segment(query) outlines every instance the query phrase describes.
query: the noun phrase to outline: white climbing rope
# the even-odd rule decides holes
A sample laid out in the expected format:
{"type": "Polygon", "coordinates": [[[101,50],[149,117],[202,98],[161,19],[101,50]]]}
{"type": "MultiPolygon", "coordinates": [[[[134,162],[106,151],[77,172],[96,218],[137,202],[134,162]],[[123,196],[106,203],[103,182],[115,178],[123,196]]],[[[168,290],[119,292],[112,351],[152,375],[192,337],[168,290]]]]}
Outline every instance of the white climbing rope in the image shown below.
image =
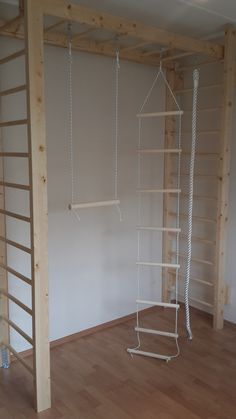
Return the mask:
{"type": "Polygon", "coordinates": [[[114,187],[115,193],[115,198],[117,201],[118,197],[118,114],[119,108],[118,110],[119,102],[119,72],[120,68],[119,55],[119,50],[117,50],[116,52],[116,56],[115,77],[115,183],[114,187]]]}
{"type": "MultiPolygon", "coordinates": [[[[119,50],[117,50],[116,53],[115,74],[115,173],[114,184],[115,200],[118,200],[118,143],[119,115],[119,75],[120,67],[119,50]]],[[[121,211],[120,206],[118,203],[116,206],[119,214],[120,220],[121,222],[122,220],[122,215],[121,211]]]]}
{"type": "Polygon", "coordinates": [[[185,312],[186,328],[189,339],[192,340],[193,337],[191,329],[190,315],[189,306],[189,295],[190,275],[191,267],[192,245],[192,228],[193,206],[193,200],[194,178],[195,154],[196,150],[197,130],[197,108],[198,94],[199,76],[199,72],[196,68],[193,73],[193,99],[192,122],[192,140],[190,161],[189,180],[189,196],[188,219],[187,249],[186,275],[185,280],[185,292],[184,296],[185,306],[185,312]]]}
{"type": "Polygon", "coordinates": [[[110,200],[102,201],[75,203],[75,176],[73,154],[74,154],[73,143],[73,97],[72,74],[72,65],[73,61],[72,52],[72,44],[71,25],[69,22],[68,27],[68,134],[69,152],[70,166],[71,188],[71,203],[69,204],[69,208],[74,214],[78,221],[80,221],[80,217],[77,209],[88,208],[93,208],[109,206],[116,206],[119,216],[121,222],[122,220],[122,216],[120,206],[120,202],[118,198],[118,130],[119,98],[119,72],[120,68],[119,55],[119,50],[116,51],[115,72],[115,115],[114,128],[115,150],[115,159],[114,166],[115,164],[114,177],[114,199],[110,200]]]}

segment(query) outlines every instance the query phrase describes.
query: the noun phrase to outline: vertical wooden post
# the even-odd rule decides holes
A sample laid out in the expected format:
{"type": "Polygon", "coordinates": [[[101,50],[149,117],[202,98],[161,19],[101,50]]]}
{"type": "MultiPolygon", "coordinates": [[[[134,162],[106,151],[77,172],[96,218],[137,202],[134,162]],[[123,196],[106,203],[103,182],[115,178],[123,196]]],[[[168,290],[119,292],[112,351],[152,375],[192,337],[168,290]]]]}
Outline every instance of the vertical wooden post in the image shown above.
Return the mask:
{"type": "MultiPolygon", "coordinates": [[[[0,342],[4,342],[6,344],[10,344],[10,337],[9,326],[6,322],[0,321],[0,342]]],[[[0,367],[8,367],[10,363],[10,354],[8,349],[3,345],[0,351],[0,367]]],[[[5,316],[7,319],[9,316],[9,308],[8,299],[4,295],[0,293],[0,316],[5,316]]],[[[0,269],[0,288],[7,292],[8,290],[8,275],[6,269],[0,269]]],[[[7,265],[7,250],[6,243],[0,240],[0,261],[3,265],[7,265]]],[[[2,214],[0,217],[0,236],[6,238],[6,217],[2,214]]],[[[5,209],[5,190],[4,186],[0,186],[0,208],[5,209]]],[[[1,182],[4,182],[4,160],[2,156],[0,159],[0,178],[1,182]]],[[[0,130],[0,150],[3,151],[3,142],[2,133],[0,130]]]]}
{"type": "Polygon", "coordinates": [[[227,28],[225,36],[224,76],[223,83],[223,100],[221,136],[220,167],[220,182],[218,196],[217,232],[217,240],[216,259],[217,263],[216,270],[216,276],[214,300],[214,328],[219,329],[223,328],[224,318],[225,288],[226,245],[228,213],[228,201],[229,187],[230,165],[230,149],[233,124],[233,120],[234,86],[236,66],[236,31],[232,28],[227,28]]]}
{"type": "Polygon", "coordinates": [[[44,93],[43,20],[43,15],[41,9],[40,1],[36,0],[27,0],[25,4],[26,22],[27,75],[28,95],[28,116],[29,120],[28,129],[28,137],[29,151],[31,155],[30,164],[30,182],[32,182],[31,209],[31,235],[33,250],[32,264],[33,316],[33,327],[35,375],[36,403],[37,412],[39,412],[51,407],[50,374],[50,358],[48,334],[48,227],[47,192],[47,173],[46,150],[45,125],[44,93]]]}
{"type": "MultiPolygon", "coordinates": [[[[164,147],[165,149],[173,147],[173,142],[175,127],[175,117],[171,116],[167,116],[165,122],[165,132],[164,147]]],[[[162,268],[162,301],[168,302],[170,297],[170,276],[166,268],[162,268]]],[[[163,188],[167,189],[171,187],[171,157],[169,153],[164,154],[164,177],[163,188]]],[[[170,262],[170,238],[169,233],[163,232],[162,249],[162,258],[163,262],[170,262]]],[[[169,194],[164,194],[163,201],[163,226],[168,227],[170,222],[170,218],[168,214],[170,211],[170,198],[169,194]]],[[[174,68],[166,71],[166,77],[168,82],[171,89],[174,90],[175,79],[175,75],[174,68]]],[[[165,107],[167,111],[173,109],[173,98],[170,93],[169,89],[166,86],[166,100],[165,107]]]]}

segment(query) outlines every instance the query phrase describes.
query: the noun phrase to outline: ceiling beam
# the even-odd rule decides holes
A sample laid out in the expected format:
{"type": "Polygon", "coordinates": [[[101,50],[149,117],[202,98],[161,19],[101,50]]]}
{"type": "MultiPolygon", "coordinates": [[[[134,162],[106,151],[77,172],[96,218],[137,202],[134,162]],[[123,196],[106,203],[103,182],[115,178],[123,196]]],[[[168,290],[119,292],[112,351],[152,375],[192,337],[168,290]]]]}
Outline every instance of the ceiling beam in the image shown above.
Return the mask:
{"type": "Polygon", "coordinates": [[[40,3],[44,14],[85,24],[108,31],[119,33],[125,33],[129,36],[151,43],[154,43],[181,50],[204,54],[219,59],[223,58],[224,50],[222,46],[218,44],[200,40],[169,32],[165,30],[143,24],[139,22],[126,20],[126,19],[93,10],[83,6],[73,4],[66,0],[41,0],[40,3]]]}
{"type": "MultiPolygon", "coordinates": [[[[72,47],[74,50],[93,53],[105,56],[114,57],[116,56],[117,47],[117,43],[104,43],[91,39],[87,39],[83,38],[75,41],[72,40],[72,47]]],[[[154,66],[158,66],[160,62],[159,57],[143,57],[143,54],[137,51],[124,51],[120,50],[119,55],[120,59],[154,66]]],[[[66,48],[68,45],[68,37],[63,34],[47,33],[44,38],[45,42],[49,44],[66,48]]],[[[169,67],[172,67],[171,63],[169,67]]]]}
{"type": "MultiPolygon", "coordinates": [[[[112,43],[102,43],[101,41],[97,41],[93,39],[79,38],[79,34],[72,38],[72,49],[78,51],[87,52],[110,57],[115,57],[116,53],[118,47],[116,42],[112,43]]],[[[160,62],[159,56],[153,57],[144,57],[142,52],[134,50],[135,51],[120,51],[120,59],[143,64],[154,66],[158,66],[160,62]]],[[[68,48],[68,36],[64,34],[60,33],[50,32],[44,32],[44,42],[47,44],[64,48],[68,48]]],[[[1,35],[13,38],[24,39],[24,35],[23,28],[20,28],[20,30],[16,32],[4,31],[0,31],[0,35],[1,35]]],[[[172,62],[165,65],[170,68],[173,68],[172,62]]],[[[0,21],[0,25],[4,25],[4,21],[0,21]]]]}
{"type": "Polygon", "coordinates": [[[45,33],[50,31],[58,27],[59,26],[63,25],[65,22],[65,20],[61,20],[47,27],[45,27],[44,32],[45,33]]]}
{"type": "Polygon", "coordinates": [[[84,31],[79,33],[72,36],[72,41],[76,42],[74,41],[84,38],[86,38],[88,34],[89,34],[95,31],[95,28],[90,28],[84,31]]]}
{"type": "Polygon", "coordinates": [[[125,52],[141,48],[145,46],[150,45],[150,43],[145,41],[143,42],[142,42],[135,44],[124,47],[121,48],[120,51],[125,52]]]}

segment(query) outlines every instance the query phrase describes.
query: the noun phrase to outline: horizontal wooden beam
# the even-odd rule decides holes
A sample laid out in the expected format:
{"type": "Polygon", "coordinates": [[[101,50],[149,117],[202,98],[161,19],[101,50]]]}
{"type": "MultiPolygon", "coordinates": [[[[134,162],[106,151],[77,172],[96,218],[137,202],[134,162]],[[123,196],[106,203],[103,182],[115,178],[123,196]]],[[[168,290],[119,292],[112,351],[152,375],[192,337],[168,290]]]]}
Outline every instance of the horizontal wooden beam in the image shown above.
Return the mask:
{"type": "Polygon", "coordinates": [[[4,237],[0,236],[0,241],[4,242],[8,245],[18,248],[18,249],[30,254],[32,253],[32,249],[21,244],[12,240],[8,239],[4,237]]]}
{"type": "MultiPolygon", "coordinates": [[[[90,32],[93,30],[89,30],[79,34],[72,36],[72,49],[76,51],[80,51],[85,52],[96,54],[104,56],[113,57],[116,55],[117,48],[119,47],[116,42],[112,43],[106,43],[92,39],[87,39],[85,32],[90,32]]],[[[121,60],[125,60],[129,61],[153,66],[158,66],[160,62],[159,57],[145,57],[142,51],[132,50],[134,51],[120,51],[119,56],[121,60]]],[[[59,47],[66,48],[68,47],[68,39],[67,35],[60,33],[52,32],[48,32],[44,33],[44,40],[45,44],[47,44],[59,47]]],[[[14,33],[7,31],[0,31],[0,35],[20,39],[24,39],[24,34],[23,30],[17,31],[19,32],[14,33]]],[[[173,67],[172,63],[163,63],[164,67],[172,68],[173,67]]]]}
{"type": "Polygon", "coordinates": [[[65,20],[61,20],[47,27],[45,27],[44,32],[45,33],[46,33],[58,27],[59,26],[63,25],[65,22],[65,20]]]}
{"type": "Polygon", "coordinates": [[[7,272],[15,276],[20,279],[27,284],[31,286],[32,286],[32,280],[23,275],[17,271],[8,266],[1,263],[0,264],[0,268],[5,270],[7,272]]]}
{"type": "Polygon", "coordinates": [[[32,316],[33,313],[31,309],[23,303],[17,298],[13,295],[7,292],[3,289],[0,288],[0,295],[2,295],[4,296],[13,302],[30,315],[32,316]]]}
{"type": "Polygon", "coordinates": [[[125,33],[129,36],[145,41],[166,46],[173,49],[174,48],[186,51],[190,51],[200,53],[214,57],[218,59],[223,58],[224,50],[222,46],[211,42],[199,40],[174,33],[169,32],[165,30],[150,26],[148,26],[140,22],[132,21],[119,17],[104,13],[99,12],[80,5],[75,5],[65,0],[56,0],[52,2],[48,0],[41,0],[41,6],[43,14],[54,16],[59,18],[78,22],[82,24],[86,24],[90,26],[117,33],[125,33]]]}
{"type": "Polygon", "coordinates": [[[20,85],[18,86],[4,90],[0,91],[0,97],[11,95],[17,93],[24,91],[26,91],[27,86],[25,85],[20,85]]]}
{"type": "Polygon", "coordinates": [[[21,14],[13,19],[2,24],[1,23],[0,30],[0,31],[4,30],[8,30],[14,32],[18,30],[20,26],[23,22],[23,17],[21,14]]]}
{"type": "MultiPolygon", "coordinates": [[[[117,43],[104,43],[92,39],[78,38],[74,40],[72,38],[72,47],[74,50],[88,52],[97,54],[105,56],[114,57],[118,48],[117,43]]],[[[147,57],[143,57],[143,53],[135,50],[129,51],[122,51],[121,49],[119,55],[120,59],[157,66],[160,62],[159,58],[147,57]]],[[[68,39],[66,35],[57,33],[47,33],[44,37],[44,42],[56,46],[67,48],[68,44],[68,39]]]]}
{"type": "Polygon", "coordinates": [[[150,43],[145,41],[143,42],[135,43],[135,44],[127,46],[121,48],[120,51],[127,51],[125,52],[129,51],[136,50],[144,47],[150,44],[150,43]]]}
{"type": "Polygon", "coordinates": [[[80,39],[87,38],[89,34],[90,34],[95,31],[95,28],[90,28],[86,30],[72,36],[72,42],[75,42],[80,39]]]}

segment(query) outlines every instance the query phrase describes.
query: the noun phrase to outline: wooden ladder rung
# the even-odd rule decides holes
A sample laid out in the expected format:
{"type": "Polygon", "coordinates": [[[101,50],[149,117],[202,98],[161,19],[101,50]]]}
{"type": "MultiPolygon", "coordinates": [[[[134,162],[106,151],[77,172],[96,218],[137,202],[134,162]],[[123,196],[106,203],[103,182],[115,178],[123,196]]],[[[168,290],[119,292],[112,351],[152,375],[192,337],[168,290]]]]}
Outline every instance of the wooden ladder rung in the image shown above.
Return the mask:
{"type": "Polygon", "coordinates": [[[21,152],[0,152],[0,157],[16,157],[25,158],[29,158],[29,153],[21,152]]]}
{"type": "Polygon", "coordinates": [[[138,192],[143,193],[166,193],[173,194],[171,193],[175,194],[177,193],[177,194],[181,193],[181,190],[179,189],[141,189],[139,190],[138,191],[138,192]]]}
{"type": "Polygon", "coordinates": [[[163,227],[142,226],[138,226],[137,229],[138,230],[158,231],[165,232],[180,233],[181,231],[181,229],[179,228],[163,227]]]}
{"type": "MultiPolygon", "coordinates": [[[[216,222],[216,220],[214,219],[205,218],[205,217],[194,216],[191,218],[195,221],[200,222],[210,223],[215,224],[216,222]]],[[[182,218],[188,218],[188,214],[180,213],[180,215],[178,215],[182,218]]],[[[173,212],[169,212],[169,215],[175,217],[177,216],[177,214],[173,212]]]]}
{"type": "MultiPolygon", "coordinates": [[[[214,286],[214,284],[208,281],[206,281],[196,277],[190,277],[190,281],[191,280],[195,282],[199,283],[205,286],[212,287],[214,286]]],[[[179,274],[181,280],[182,279],[186,277],[186,275],[180,274],[179,274]]]]}
{"type": "MultiPolygon", "coordinates": [[[[199,157],[219,157],[219,153],[213,152],[196,152],[196,156],[199,157]]],[[[192,155],[190,154],[192,153],[186,151],[182,153],[182,155],[183,157],[188,156],[192,155]]]]}
{"type": "Polygon", "coordinates": [[[7,292],[3,289],[0,289],[0,294],[4,295],[7,298],[13,302],[30,315],[32,316],[32,309],[31,309],[14,296],[11,294],[7,292]]]}
{"type": "MultiPolygon", "coordinates": [[[[219,175],[211,174],[203,174],[195,173],[194,176],[194,178],[203,178],[207,179],[207,178],[215,180],[219,179],[219,175]]],[[[183,172],[179,174],[181,175],[179,176],[187,177],[191,176],[189,175],[191,174],[183,172]]],[[[171,176],[176,176],[174,177],[178,176],[178,173],[174,172],[173,172],[170,173],[171,176]]]]}
{"type": "Polygon", "coordinates": [[[2,128],[12,126],[26,125],[28,123],[28,119],[18,119],[20,120],[4,121],[0,122],[0,128],[2,128]]]}
{"type": "Polygon", "coordinates": [[[18,219],[22,221],[29,222],[29,224],[31,220],[30,217],[28,217],[15,213],[12,212],[7,210],[0,209],[0,214],[1,214],[14,218],[18,219]]]}
{"type": "MultiPolygon", "coordinates": [[[[217,199],[218,198],[209,196],[201,195],[194,194],[193,197],[195,199],[200,200],[198,199],[202,200],[215,201],[217,201],[217,199]]],[[[181,196],[185,198],[185,197],[188,198],[189,198],[189,194],[184,194],[184,192],[181,196]]]]}
{"type": "Polygon", "coordinates": [[[13,347],[9,344],[3,342],[3,346],[5,346],[24,367],[34,376],[35,374],[34,369],[29,365],[28,364],[19,353],[17,353],[13,347]]]}
{"type": "MultiPolygon", "coordinates": [[[[193,236],[191,237],[192,241],[200,242],[201,243],[210,245],[215,246],[216,244],[216,242],[212,240],[206,239],[201,237],[195,236],[193,236]]],[[[185,239],[187,239],[187,235],[183,234],[180,234],[180,238],[185,239]]]]}
{"type": "Polygon", "coordinates": [[[1,59],[0,60],[0,64],[4,64],[17,58],[22,56],[26,54],[26,50],[24,49],[19,51],[18,51],[1,59]]]}
{"type": "MultiPolygon", "coordinates": [[[[197,130],[197,134],[210,135],[208,134],[213,135],[218,135],[220,134],[220,130],[197,130]]],[[[192,131],[190,130],[182,130],[181,134],[191,134],[192,131]]],[[[174,130],[172,133],[175,134],[174,130]]]]}
{"type": "Polygon", "coordinates": [[[6,96],[20,92],[25,91],[27,87],[25,84],[23,85],[22,85],[11,88],[1,91],[0,92],[0,97],[2,96],[6,96]]]}
{"type": "Polygon", "coordinates": [[[25,185],[16,183],[6,182],[0,181],[0,186],[2,186],[10,188],[14,188],[22,190],[27,190],[27,191],[31,190],[31,189],[30,185],[25,185]]]}
{"type": "Polygon", "coordinates": [[[28,341],[29,344],[33,346],[34,343],[32,338],[26,333],[17,325],[14,322],[8,318],[2,315],[1,314],[0,319],[4,321],[10,326],[19,334],[27,341],[28,341]]]}
{"type": "Polygon", "coordinates": [[[183,151],[180,149],[176,148],[170,149],[172,148],[167,149],[169,148],[165,149],[139,149],[138,152],[142,154],[165,154],[163,153],[170,154],[179,154],[183,151]]]}
{"type": "MultiPolygon", "coordinates": [[[[189,299],[189,300],[208,307],[210,308],[213,308],[213,304],[207,302],[196,298],[190,296],[189,299]]],[[[180,294],[177,295],[181,298],[184,298],[184,296],[180,294]]]]}
{"type": "MultiPolygon", "coordinates": [[[[215,285],[212,282],[206,281],[196,277],[191,276],[190,279],[190,280],[201,284],[207,286],[212,287],[215,285]]],[[[184,279],[186,278],[186,274],[184,274],[180,272],[179,273],[178,275],[180,279],[184,279]]],[[[168,270],[168,273],[172,275],[176,276],[176,272],[173,270],[168,270]]]]}
{"type": "MultiPolygon", "coordinates": [[[[198,113],[201,112],[199,113],[204,112],[214,112],[219,111],[223,108],[221,107],[210,107],[208,108],[198,108],[197,111],[198,113]]],[[[192,113],[192,109],[188,109],[183,112],[185,113],[192,113]]]]}
{"type": "Polygon", "coordinates": [[[178,264],[170,263],[154,262],[136,262],[137,265],[144,266],[148,266],[168,268],[172,268],[179,269],[180,267],[180,265],[178,264]]]}
{"type": "Polygon", "coordinates": [[[32,281],[28,278],[17,271],[8,266],[1,263],[0,264],[0,268],[4,269],[5,270],[11,274],[22,280],[24,282],[31,286],[32,286],[32,281]]]}
{"type": "MultiPolygon", "coordinates": [[[[218,88],[223,87],[223,84],[221,83],[217,83],[219,84],[212,84],[203,86],[199,86],[199,91],[206,90],[214,88],[218,88]]],[[[178,94],[181,93],[189,93],[193,91],[193,88],[191,87],[192,88],[175,89],[174,92],[178,94]]]]}
{"type": "Polygon", "coordinates": [[[166,308],[170,308],[179,309],[179,304],[169,303],[162,302],[158,302],[146,300],[137,299],[136,302],[138,304],[144,304],[154,306],[162,307],[166,308]]]}
{"type": "Polygon", "coordinates": [[[144,113],[140,113],[136,115],[139,118],[158,117],[169,116],[178,116],[183,115],[184,111],[180,110],[175,110],[177,111],[166,111],[160,112],[144,113]]]}
{"type": "MultiPolygon", "coordinates": [[[[207,260],[194,257],[193,258],[192,256],[191,261],[194,262],[207,265],[212,266],[214,265],[214,263],[210,261],[207,260]]],[[[178,254],[179,258],[186,259],[187,259],[187,254],[186,256],[183,254],[178,254]]],[[[170,252],[171,255],[176,255],[176,252],[172,252],[174,251],[170,252]]]]}
{"type": "Polygon", "coordinates": [[[169,356],[167,356],[150,352],[144,351],[137,349],[128,348],[127,351],[128,353],[133,354],[140,355],[157,359],[166,360],[164,361],[168,361],[172,358],[169,356]]]}
{"type": "Polygon", "coordinates": [[[19,249],[25,252],[30,254],[32,253],[32,249],[29,248],[14,241],[1,236],[0,237],[0,241],[2,241],[9,245],[10,245],[19,249]]]}
{"type": "Polygon", "coordinates": [[[151,329],[139,327],[135,327],[135,331],[138,332],[152,334],[154,334],[166,337],[178,338],[178,334],[176,333],[162,331],[151,329]]]}

